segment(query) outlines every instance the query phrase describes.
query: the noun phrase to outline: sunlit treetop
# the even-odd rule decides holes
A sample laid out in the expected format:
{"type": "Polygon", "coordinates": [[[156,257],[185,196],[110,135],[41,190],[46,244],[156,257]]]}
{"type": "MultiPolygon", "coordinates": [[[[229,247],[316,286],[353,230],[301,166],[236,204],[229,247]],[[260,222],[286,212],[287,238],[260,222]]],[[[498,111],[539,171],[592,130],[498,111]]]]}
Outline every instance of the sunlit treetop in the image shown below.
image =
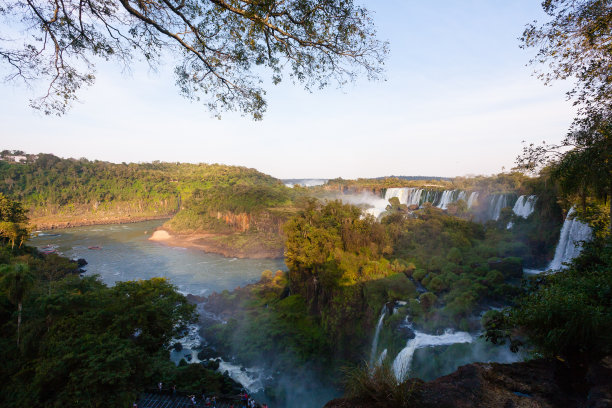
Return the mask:
{"type": "Polygon", "coordinates": [[[0,15],[9,23],[5,25],[10,32],[0,32],[0,58],[9,72],[4,80],[44,81],[48,84],[47,91],[40,97],[31,101],[32,106],[49,114],[64,114],[74,101],[81,86],[94,84],[95,75],[94,59],[100,58],[127,66],[136,58],[142,58],[154,67],[169,51],[176,64],[176,81],[181,93],[188,98],[203,102],[215,114],[228,110],[235,110],[260,120],[266,108],[262,74],[267,72],[275,84],[287,76],[309,89],[333,84],[342,85],[360,75],[373,79],[380,77],[383,62],[387,52],[387,44],[378,40],[370,13],[350,0],[0,0],[0,15]]]}

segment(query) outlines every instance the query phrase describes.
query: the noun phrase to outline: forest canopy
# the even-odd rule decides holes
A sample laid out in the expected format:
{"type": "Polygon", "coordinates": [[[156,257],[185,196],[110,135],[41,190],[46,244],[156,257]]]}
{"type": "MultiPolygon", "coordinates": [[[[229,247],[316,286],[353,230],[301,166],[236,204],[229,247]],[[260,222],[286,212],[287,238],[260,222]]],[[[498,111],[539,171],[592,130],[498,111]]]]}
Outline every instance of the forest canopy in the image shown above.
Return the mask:
{"type": "Polygon", "coordinates": [[[0,34],[0,58],[9,71],[6,80],[20,79],[27,84],[43,78],[49,89],[39,98],[31,101],[32,106],[49,114],[64,114],[82,86],[92,85],[95,79],[95,60],[110,60],[127,67],[136,57],[154,66],[160,65],[164,55],[170,54],[177,63],[175,69],[176,81],[181,93],[189,99],[203,101],[213,113],[232,109],[260,120],[266,108],[265,93],[259,67],[264,67],[271,76],[271,82],[277,85],[286,75],[309,88],[344,83],[363,73],[370,79],[379,77],[388,46],[376,38],[376,31],[369,11],[350,0],[299,0],[279,1],[221,0],[158,0],[146,2],[130,0],[105,1],[97,0],[31,0],[23,1],[3,0],[0,4],[0,15],[8,22],[0,34]]]}

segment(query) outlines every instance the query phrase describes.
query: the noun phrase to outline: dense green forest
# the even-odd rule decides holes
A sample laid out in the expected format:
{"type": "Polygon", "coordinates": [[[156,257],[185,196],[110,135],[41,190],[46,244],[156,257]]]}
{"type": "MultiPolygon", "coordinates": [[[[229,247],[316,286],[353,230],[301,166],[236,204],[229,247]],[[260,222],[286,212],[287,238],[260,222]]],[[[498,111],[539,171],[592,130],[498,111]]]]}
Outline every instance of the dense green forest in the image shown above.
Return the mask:
{"type": "MultiPolygon", "coordinates": [[[[269,356],[269,360],[286,367],[297,361],[301,363],[316,361],[323,365],[337,366],[340,361],[360,362],[367,353],[373,326],[382,306],[387,302],[399,300],[408,302],[393,319],[397,326],[408,313],[418,328],[433,332],[450,327],[465,330],[476,330],[481,326],[476,315],[488,306],[506,304],[516,295],[523,272],[521,256],[525,247],[513,243],[513,237],[502,222],[484,225],[460,218],[428,205],[418,211],[408,212],[394,199],[380,223],[371,216],[363,217],[360,208],[336,201],[326,202],[311,200],[285,224],[286,244],[285,261],[290,270],[287,274],[266,272],[259,283],[236,291],[213,295],[208,299],[207,308],[228,317],[228,325],[210,325],[205,331],[219,346],[249,362],[257,361],[261,352],[269,356]],[[242,341],[246,334],[264,326],[268,335],[257,340],[242,341]]],[[[403,345],[390,338],[390,347],[397,352],[403,345]]]]}
{"type": "MultiPolygon", "coordinates": [[[[62,159],[49,154],[25,155],[28,159],[22,163],[0,160],[0,192],[12,199],[20,201],[30,212],[31,223],[43,228],[113,222],[125,222],[149,218],[174,217],[164,226],[176,233],[209,232],[234,235],[218,238],[226,246],[247,246],[254,241],[266,242],[271,247],[282,248],[281,225],[292,213],[292,201],[302,191],[288,188],[279,180],[248,168],[215,164],[153,163],[113,163],[83,159],[62,159]]],[[[3,158],[12,152],[4,151],[3,158]]]]}

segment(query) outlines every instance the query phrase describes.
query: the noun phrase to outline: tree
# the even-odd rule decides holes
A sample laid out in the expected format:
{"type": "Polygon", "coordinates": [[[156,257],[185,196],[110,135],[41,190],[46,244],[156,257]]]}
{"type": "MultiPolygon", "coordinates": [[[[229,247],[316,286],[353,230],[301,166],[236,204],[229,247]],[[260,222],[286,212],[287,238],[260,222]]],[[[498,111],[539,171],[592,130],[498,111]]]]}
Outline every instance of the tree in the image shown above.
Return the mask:
{"type": "MultiPolygon", "coordinates": [[[[576,121],[575,127],[559,145],[543,144],[539,146],[531,145],[523,149],[523,154],[517,160],[519,167],[529,171],[535,171],[542,166],[549,166],[549,173],[551,177],[559,182],[561,193],[566,196],[578,195],[585,210],[587,197],[594,197],[600,199],[609,206],[609,221],[612,220],[612,121],[611,115],[593,114],[576,121]]],[[[612,233],[612,221],[607,229],[612,233]]]]}
{"type": "MultiPolygon", "coordinates": [[[[553,19],[539,27],[533,24],[527,26],[521,39],[523,48],[538,48],[538,53],[529,63],[544,67],[538,76],[548,84],[554,80],[574,78],[575,82],[568,95],[580,109],[569,133],[559,145],[547,144],[537,145],[533,143],[523,148],[523,153],[517,160],[519,168],[529,171],[537,171],[541,166],[553,164],[552,176],[558,180],[566,195],[579,194],[585,207],[587,195],[595,196],[609,202],[612,197],[612,53],[612,2],[608,0],[545,0],[542,4],[543,9],[553,19]]],[[[609,214],[612,220],[612,204],[609,214]]]]}
{"type": "Polygon", "coordinates": [[[593,111],[601,113],[610,111],[612,98],[612,2],[608,0],[544,0],[542,3],[543,11],[553,19],[538,27],[536,22],[527,26],[521,38],[523,48],[538,48],[537,54],[529,63],[544,67],[538,76],[547,83],[560,79],[573,78],[577,81],[568,95],[586,111],[593,111]]]}
{"type": "Polygon", "coordinates": [[[10,301],[18,307],[17,336],[17,346],[19,346],[20,340],[20,331],[22,316],[22,304],[28,292],[34,283],[34,276],[29,270],[28,266],[24,264],[17,264],[13,265],[4,265],[0,266],[0,282],[6,291],[10,301]]]}
{"type": "Polygon", "coordinates": [[[29,233],[27,225],[26,226],[27,220],[26,211],[19,202],[11,200],[0,193],[0,239],[5,239],[10,243],[12,249],[17,241],[19,248],[27,240],[29,233]]]}
{"type": "Polygon", "coordinates": [[[43,77],[49,82],[47,93],[30,104],[48,114],[64,114],[80,88],[95,82],[93,58],[112,59],[126,66],[138,55],[154,67],[166,52],[172,53],[179,62],[175,70],[180,91],[187,98],[198,100],[205,97],[208,108],[217,113],[221,110],[236,110],[260,120],[266,107],[265,93],[255,67],[261,66],[271,70],[273,83],[279,83],[287,72],[293,81],[303,83],[307,89],[332,83],[342,84],[363,72],[369,78],[378,78],[388,45],[377,40],[370,12],[348,0],[154,0],[150,1],[126,0],[109,1],[99,0],[6,0],[0,8],[0,13],[14,22],[14,26],[30,35],[23,47],[6,33],[0,35],[0,56],[10,70],[7,80],[20,79],[28,83],[43,77]]]}

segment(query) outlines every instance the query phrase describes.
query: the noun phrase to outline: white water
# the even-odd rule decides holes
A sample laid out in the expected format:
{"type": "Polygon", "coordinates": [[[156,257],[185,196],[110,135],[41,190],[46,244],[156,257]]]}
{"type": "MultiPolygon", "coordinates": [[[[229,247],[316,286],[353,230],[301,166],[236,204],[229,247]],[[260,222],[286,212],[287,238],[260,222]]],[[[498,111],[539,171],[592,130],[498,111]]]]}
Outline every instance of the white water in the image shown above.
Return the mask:
{"type": "Polygon", "coordinates": [[[501,214],[501,210],[512,205],[510,201],[512,195],[506,194],[493,194],[489,196],[489,204],[487,210],[487,219],[497,221],[501,214]]]}
{"type": "Polygon", "coordinates": [[[477,199],[479,194],[478,192],[472,192],[469,197],[467,201],[467,205],[468,209],[472,207],[477,199]]]}
{"type": "Polygon", "coordinates": [[[249,368],[244,369],[240,366],[221,360],[219,364],[218,372],[223,373],[227,371],[230,378],[239,383],[252,394],[263,389],[262,378],[264,374],[263,369],[249,368]]]}
{"type": "Polygon", "coordinates": [[[375,332],[372,343],[370,358],[370,366],[373,365],[376,358],[376,354],[378,346],[378,342],[381,329],[384,321],[384,317],[386,316],[386,305],[384,305],[381,311],[381,313],[376,327],[375,332]]]}
{"type": "Polygon", "coordinates": [[[533,213],[536,201],[537,201],[537,196],[533,195],[527,196],[521,195],[517,200],[513,208],[514,214],[523,218],[527,218],[533,213]]]}
{"type": "Polygon", "coordinates": [[[442,194],[440,201],[437,205],[437,207],[446,210],[449,204],[453,202],[454,190],[445,190],[442,194]]]}
{"type": "Polygon", "coordinates": [[[547,269],[550,270],[557,270],[566,268],[563,264],[569,262],[581,253],[582,247],[581,241],[589,241],[592,237],[592,231],[589,225],[575,218],[574,217],[575,210],[573,206],[569,211],[562,227],[559,240],[554,257],[547,269]]]}
{"type": "Polygon", "coordinates": [[[467,192],[460,190],[444,190],[444,191],[415,188],[387,188],[384,198],[385,202],[394,197],[398,198],[401,204],[422,206],[426,202],[428,202],[435,206],[444,210],[447,209],[448,205],[457,201],[462,200],[473,200],[477,197],[477,193],[471,193],[469,199],[467,197],[467,192]]]}
{"type": "Polygon", "coordinates": [[[409,372],[414,354],[417,349],[455,344],[458,343],[471,343],[474,339],[468,332],[454,332],[448,329],[443,335],[429,335],[421,332],[415,331],[415,338],[408,340],[406,347],[402,349],[395,359],[392,366],[396,377],[400,381],[404,379],[409,372]]]}

